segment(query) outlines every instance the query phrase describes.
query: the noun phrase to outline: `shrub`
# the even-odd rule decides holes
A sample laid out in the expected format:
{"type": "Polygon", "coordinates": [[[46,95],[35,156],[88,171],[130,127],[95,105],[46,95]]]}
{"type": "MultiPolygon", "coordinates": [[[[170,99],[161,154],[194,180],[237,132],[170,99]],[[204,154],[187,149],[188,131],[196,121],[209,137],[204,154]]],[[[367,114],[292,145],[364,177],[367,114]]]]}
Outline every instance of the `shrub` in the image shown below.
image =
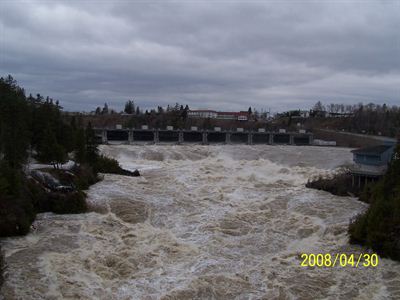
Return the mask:
{"type": "Polygon", "coordinates": [[[87,164],[82,164],[79,166],[75,166],[72,171],[75,176],[72,178],[72,182],[76,189],[80,190],[84,190],[88,189],[91,185],[99,181],[100,180],[95,171],[93,167],[92,167],[87,164]]]}
{"type": "Polygon", "coordinates": [[[99,155],[101,156],[98,156],[93,166],[95,172],[106,173],[116,174],[120,174],[124,171],[123,170],[120,166],[117,160],[107,157],[103,155],[99,155]]]}
{"type": "Polygon", "coordinates": [[[77,191],[76,192],[64,194],[62,193],[51,193],[48,198],[50,208],[49,210],[55,213],[60,214],[66,214],[83,213],[87,211],[87,205],[85,200],[86,196],[83,192],[77,191]]]}
{"type": "Polygon", "coordinates": [[[4,236],[23,235],[29,232],[30,226],[35,218],[36,214],[33,206],[29,199],[17,197],[10,196],[6,197],[2,196],[0,200],[0,236],[4,236]]]}
{"type": "Polygon", "coordinates": [[[94,164],[94,168],[95,172],[106,173],[122,175],[129,176],[140,176],[138,169],[133,172],[124,169],[119,165],[118,161],[112,158],[107,157],[103,155],[99,155],[94,164]]]}
{"type": "Polygon", "coordinates": [[[5,236],[22,235],[29,232],[30,226],[34,219],[35,219],[36,213],[32,204],[26,180],[22,172],[8,168],[6,166],[0,169],[0,180],[2,187],[0,191],[0,236],[5,236]]]}

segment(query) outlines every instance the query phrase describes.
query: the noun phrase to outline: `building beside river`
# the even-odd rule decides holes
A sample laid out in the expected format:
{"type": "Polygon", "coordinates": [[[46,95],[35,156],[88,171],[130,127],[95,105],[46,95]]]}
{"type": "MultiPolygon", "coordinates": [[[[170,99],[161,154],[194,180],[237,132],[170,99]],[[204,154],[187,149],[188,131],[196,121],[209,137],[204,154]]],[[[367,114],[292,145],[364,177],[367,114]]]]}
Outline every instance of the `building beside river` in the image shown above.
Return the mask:
{"type": "Polygon", "coordinates": [[[360,186],[369,182],[370,181],[374,181],[379,178],[385,174],[389,163],[393,155],[395,144],[389,144],[385,145],[380,145],[368,147],[360,148],[352,151],[354,164],[351,168],[352,179],[353,181],[353,185],[357,185],[360,186]]]}

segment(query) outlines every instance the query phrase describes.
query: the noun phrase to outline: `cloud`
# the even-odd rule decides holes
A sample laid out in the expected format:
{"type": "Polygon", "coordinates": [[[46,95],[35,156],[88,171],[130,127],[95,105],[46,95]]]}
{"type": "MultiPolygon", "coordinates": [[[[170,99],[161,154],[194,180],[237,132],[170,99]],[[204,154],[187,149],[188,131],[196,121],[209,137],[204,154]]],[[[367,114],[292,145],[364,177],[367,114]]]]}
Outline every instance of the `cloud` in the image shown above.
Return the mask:
{"type": "Polygon", "coordinates": [[[400,103],[400,59],[399,52],[400,4],[396,1],[337,2],[265,2],[150,2],[146,3],[122,1],[4,1],[0,2],[0,74],[12,74],[28,92],[45,94],[57,99],[69,110],[92,110],[106,101],[119,111],[126,100],[134,98],[142,108],[181,102],[195,108],[211,108],[224,110],[245,109],[250,106],[275,110],[307,108],[317,101],[346,103],[371,102],[393,104],[400,103]]]}

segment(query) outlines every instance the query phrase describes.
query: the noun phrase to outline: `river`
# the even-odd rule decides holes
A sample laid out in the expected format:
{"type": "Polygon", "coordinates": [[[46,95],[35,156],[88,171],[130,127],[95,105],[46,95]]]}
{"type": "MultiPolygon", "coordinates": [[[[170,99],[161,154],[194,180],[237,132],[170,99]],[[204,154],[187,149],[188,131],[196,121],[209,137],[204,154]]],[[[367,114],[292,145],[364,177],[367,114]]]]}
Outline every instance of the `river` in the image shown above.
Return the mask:
{"type": "Polygon", "coordinates": [[[24,237],[3,239],[2,244],[8,266],[6,280],[1,291],[3,299],[237,299],[400,299],[400,264],[388,259],[380,259],[378,267],[344,267],[324,268],[300,267],[300,253],[359,253],[365,249],[348,243],[347,227],[350,219],[366,209],[367,205],[351,197],[338,197],[325,192],[305,188],[306,181],[313,176],[335,172],[336,168],[351,163],[352,156],[349,149],[320,147],[223,145],[213,146],[190,145],[100,146],[102,153],[118,159],[122,166],[131,170],[139,167],[142,177],[105,175],[103,180],[92,186],[88,192],[88,201],[92,212],[86,214],[68,215],[40,214],[35,222],[36,230],[24,237]]]}

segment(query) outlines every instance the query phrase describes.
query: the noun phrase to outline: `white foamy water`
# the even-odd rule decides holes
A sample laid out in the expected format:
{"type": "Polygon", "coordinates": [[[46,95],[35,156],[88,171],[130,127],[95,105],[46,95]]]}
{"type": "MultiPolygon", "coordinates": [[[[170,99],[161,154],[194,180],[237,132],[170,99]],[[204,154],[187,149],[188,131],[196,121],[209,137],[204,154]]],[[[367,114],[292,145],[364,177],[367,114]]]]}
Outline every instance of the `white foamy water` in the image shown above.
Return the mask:
{"type": "Polygon", "coordinates": [[[366,205],[350,197],[337,197],[325,192],[305,188],[306,180],[314,175],[332,173],[335,168],[352,162],[349,149],[287,146],[130,146],[102,146],[102,152],[119,160],[126,169],[141,169],[142,177],[107,176],[88,191],[88,198],[92,213],[76,215],[40,214],[36,222],[37,231],[24,237],[5,239],[2,243],[8,265],[8,276],[1,292],[5,299],[393,299],[400,298],[400,264],[381,258],[378,268],[300,268],[299,253],[358,253],[365,249],[348,244],[347,225],[351,218],[366,209],[366,205]]]}

